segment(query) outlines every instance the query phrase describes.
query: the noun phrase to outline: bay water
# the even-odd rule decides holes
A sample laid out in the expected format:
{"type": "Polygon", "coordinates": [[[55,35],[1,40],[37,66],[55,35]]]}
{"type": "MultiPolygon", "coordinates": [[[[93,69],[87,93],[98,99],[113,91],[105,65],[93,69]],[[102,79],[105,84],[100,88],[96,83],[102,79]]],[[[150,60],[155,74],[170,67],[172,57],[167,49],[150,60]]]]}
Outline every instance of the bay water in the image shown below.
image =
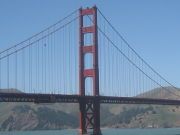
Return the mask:
{"type": "MultiPolygon", "coordinates": [[[[180,135],[180,128],[167,128],[163,129],[102,129],[102,134],[105,135],[180,135]]],[[[78,130],[49,130],[46,130],[42,131],[15,131],[1,132],[0,130],[0,135],[78,135],[78,130]]]]}

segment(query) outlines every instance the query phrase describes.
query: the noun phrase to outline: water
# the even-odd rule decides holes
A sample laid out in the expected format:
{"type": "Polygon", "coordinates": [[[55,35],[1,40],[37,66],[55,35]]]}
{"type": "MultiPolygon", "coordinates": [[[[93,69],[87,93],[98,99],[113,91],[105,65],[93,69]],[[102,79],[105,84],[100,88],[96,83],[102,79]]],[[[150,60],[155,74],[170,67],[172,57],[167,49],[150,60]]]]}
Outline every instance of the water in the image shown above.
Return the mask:
{"type": "MultiPolygon", "coordinates": [[[[180,135],[180,128],[171,128],[167,129],[103,129],[102,131],[103,135],[180,135]]],[[[64,130],[56,131],[52,131],[48,130],[50,131],[23,131],[7,132],[0,132],[0,135],[77,135],[78,133],[78,131],[76,130],[64,130]]]]}

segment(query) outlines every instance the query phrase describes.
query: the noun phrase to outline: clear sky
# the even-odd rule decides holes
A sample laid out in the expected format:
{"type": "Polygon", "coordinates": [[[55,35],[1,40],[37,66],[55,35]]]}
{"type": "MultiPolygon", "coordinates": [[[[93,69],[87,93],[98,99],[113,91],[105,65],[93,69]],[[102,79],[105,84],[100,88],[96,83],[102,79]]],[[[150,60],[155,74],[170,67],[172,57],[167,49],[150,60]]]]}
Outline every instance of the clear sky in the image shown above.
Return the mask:
{"type": "Polygon", "coordinates": [[[2,50],[25,39],[38,32],[62,18],[66,15],[82,6],[84,7],[91,6],[96,4],[99,8],[117,29],[140,55],[154,68],[163,76],[169,81],[173,83],[176,86],[180,87],[180,60],[179,62],[180,54],[180,0],[95,0],[28,0],[0,0],[0,50],[2,50]]]}

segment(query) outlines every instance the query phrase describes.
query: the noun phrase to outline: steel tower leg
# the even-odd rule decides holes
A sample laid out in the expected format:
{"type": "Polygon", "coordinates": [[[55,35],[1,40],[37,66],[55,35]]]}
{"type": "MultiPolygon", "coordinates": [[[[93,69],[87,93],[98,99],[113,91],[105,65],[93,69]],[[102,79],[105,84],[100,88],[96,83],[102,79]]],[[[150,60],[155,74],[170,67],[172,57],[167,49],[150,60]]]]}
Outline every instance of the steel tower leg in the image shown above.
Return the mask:
{"type": "MultiPolygon", "coordinates": [[[[85,79],[90,76],[93,80],[93,96],[99,96],[99,78],[98,59],[98,42],[97,23],[97,9],[95,5],[94,7],[90,8],[82,9],[81,7],[79,10],[79,94],[82,96],[86,96],[85,89],[85,79]],[[85,61],[84,57],[86,53],[91,53],[93,56],[93,68],[91,69],[85,69],[84,66],[85,61]],[[84,35],[90,33],[93,35],[93,40],[92,45],[85,45],[84,40],[84,35]],[[92,17],[92,25],[90,26],[84,26],[83,19],[84,16],[89,16],[91,15],[92,17]]],[[[80,107],[80,133],[81,135],[88,134],[97,135],[101,135],[100,124],[100,103],[98,99],[97,100],[89,101],[84,98],[83,100],[79,101],[80,107]]]]}

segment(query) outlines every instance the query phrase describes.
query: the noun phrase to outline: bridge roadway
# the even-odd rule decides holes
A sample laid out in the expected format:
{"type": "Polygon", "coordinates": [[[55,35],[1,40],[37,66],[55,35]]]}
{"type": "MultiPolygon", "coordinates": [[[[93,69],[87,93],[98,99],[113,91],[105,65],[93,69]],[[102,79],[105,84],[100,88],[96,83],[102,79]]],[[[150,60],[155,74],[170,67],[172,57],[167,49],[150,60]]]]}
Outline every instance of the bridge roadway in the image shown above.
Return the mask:
{"type": "Polygon", "coordinates": [[[120,97],[102,96],[87,96],[71,95],[53,94],[37,94],[19,93],[0,93],[0,102],[33,102],[38,104],[39,103],[70,103],[89,102],[98,102],[98,101],[103,104],[146,104],[165,105],[180,105],[180,100],[164,99],[143,98],[137,97],[120,97]]]}

